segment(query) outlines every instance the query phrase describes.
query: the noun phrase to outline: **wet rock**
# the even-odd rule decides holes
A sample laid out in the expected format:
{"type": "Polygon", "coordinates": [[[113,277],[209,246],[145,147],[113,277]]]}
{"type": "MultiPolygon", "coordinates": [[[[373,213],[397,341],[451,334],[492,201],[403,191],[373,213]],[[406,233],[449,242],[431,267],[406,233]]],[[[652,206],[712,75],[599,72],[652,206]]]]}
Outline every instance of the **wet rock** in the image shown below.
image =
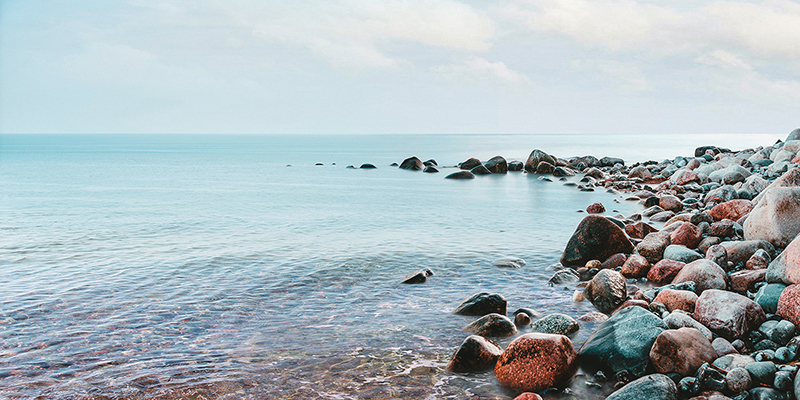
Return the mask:
{"type": "Polygon", "coordinates": [[[744,235],[747,240],[767,240],[775,247],[784,248],[800,233],[800,187],[784,188],[777,188],[767,189],[744,223],[744,235]]]}
{"type": "Polygon", "coordinates": [[[760,326],[766,320],[766,316],[758,304],[746,297],[735,293],[722,290],[710,289],[703,292],[698,299],[695,305],[694,318],[720,336],[730,340],[746,338],[748,332],[760,326]]]}
{"type": "Polygon", "coordinates": [[[651,171],[644,166],[640,165],[631,169],[631,170],[628,174],[629,179],[637,178],[642,179],[647,179],[653,176],[651,171]]]}
{"type": "Polygon", "coordinates": [[[435,159],[430,159],[423,162],[423,165],[428,166],[438,166],[438,164],[435,159]]]}
{"type": "Polygon", "coordinates": [[[743,368],[747,365],[756,361],[754,358],[748,355],[736,354],[728,354],[730,355],[722,356],[715,360],[713,364],[717,367],[723,370],[729,371],[735,368],[743,368]]]}
{"type": "Polygon", "coordinates": [[[777,371],[774,376],[773,387],[777,390],[784,392],[789,392],[792,388],[792,379],[793,377],[791,373],[787,371],[777,371]]]}
{"type": "Polygon", "coordinates": [[[690,249],[695,249],[702,239],[702,233],[699,228],[690,222],[682,223],[675,231],[673,231],[670,236],[671,245],[682,245],[690,249]]]}
{"type": "Polygon", "coordinates": [[[484,165],[491,173],[500,174],[504,174],[508,172],[508,164],[505,158],[498,155],[488,160],[484,165]]]}
{"type": "Polygon", "coordinates": [[[609,313],[621,305],[627,299],[626,279],[619,273],[612,270],[600,270],[588,284],[584,290],[583,294],[600,312],[609,313]]]}
{"type": "Polygon", "coordinates": [[[605,207],[599,202],[595,202],[587,207],[586,212],[590,214],[597,214],[604,213],[605,211],[605,207]]]}
{"type": "Polygon", "coordinates": [[[663,255],[664,259],[666,259],[683,262],[684,263],[689,263],[704,258],[701,254],[689,249],[685,246],[677,244],[671,244],[665,248],[663,255]]]}
{"type": "Polygon", "coordinates": [[[684,185],[688,184],[692,182],[699,183],[700,179],[698,175],[692,171],[688,169],[680,169],[670,176],[670,181],[678,185],[684,185]]]}
{"type": "Polygon", "coordinates": [[[719,357],[730,354],[734,354],[739,353],[728,340],[722,337],[718,337],[712,341],[712,345],[717,353],[719,357]]]}
{"type": "Polygon", "coordinates": [[[648,262],[646,258],[638,254],[634,254],[627,258],[621,269],[621,274],[627,278],[638,278],[643,277],[647,275],[651,267],[650,263],[648,262]]]}
{"type": "Polygon", "coordinates": [[[766,272],[765,268],[760,270],[743,270],[730,274],[729,278],[731,290],[743,294],[750,290],[753,290],[756,284],[765,280],[766,272]]]}
{"type": "Polygon", "coordinates": [[[775,255],[775,249],[770,242],[763,240],[747,240],[743,241],[732,241],[722,242],[720,245],[726,249],[727,259],[735,264],[741,263],[745,263],[757,250],[762,249],[771,255],[775,255]]]}
{"type": "Polygon", "coordinates": [[[709,341],[713,339],[713,333],[706,327],[695,320],[683,310],[675,310],[667,315],[663,320],[664,322],[670,329],[691,328],[698,330],[709,341]]]}
{"type": "Polygon", "coordinates": [[[705,363],[712,363],[717,357],[716,352],[707,338],[703,336],[701,332],[692,328],[669,329],[661,333],[656,339],[650,352],[650,359],[656,371],[663,374],[676,373],[683,376],[692,375],[705,363]]]}
{"type": "Polygon", "coordinates": [[[565,268],[555,272],[553,276],[548,280],[548,283],[553,284],[560,284],[576,282],[580,281],[580,276],[574,269],[570,268],[565,268]]]}
{"type": "Polygon", "coordinates": [[[629,237],[638,239],[642,239],[650,233],[654,232],[658,232],[658,230],[652,226],[644,222],[641,221],[634,224],[626,225],[625,230],[629,237]]]}
{"type": "Polygon", "coordinates": [[[588,363],[597,365],[613,375],[625,370],[631,377],[638,377],[643,375],[649,363],[649,352],[656,339],[667,327],[662,320],[648,311],[638,307],[629,307],[619,311],[597,328],[582,346],[579,352],[581,359],[588,363]]]}
{"type": "Polygon", "coordinates": [[[772,330],[771,334],[767,337],[779,345],[783,346],[787,344],[789,340],[793,338],[796,331],[796,327],[793,323],[785,319],[778,322],[772,330]]]}
{"type": "Polygon", "coordinates": [[[428,277],[433,275],[432,271],[428,269],[424,269],[426,270],[421,270],[410,274],[406,276],[402,282],[404,284],[415,284],[424,283],[428,277]]]}
{"type": "Polygon", "coordinates": [[[642,211],[641,214],[645,217],[651,217],[656,214],[664,212],[665,210],[657,205],[658,198],[654,197],[652,197],[645,200],[645,207],[648,207],[648,203],[651,203],[651,200],[654,200],[656,204],[651,206],[648,208],[642,211]]]}
{"type": "Polygon", "coordinates": [[[482,316],[487,314],[494,313],[505,315],[507,303],[504,297],[499,294],[491,294],[484,292],[476,294],[465,300],[454,309],[454,314],[472,316],[482,316]]]}
{"type": "Polygon", "coordinates": [[[538,333],[529,333],[520,336],[510,343],[499,359],[494,370],[498,382],[502,385],[516,391],[526,391],[537,392],[566,383],[573,375],[577,369],[577,357],[571,342],[566,336],[538,333]]]}
{"type": "Polygon", "coordinates": [[[555,171],[555,166],[552,164],[548,162],[542,161],[536,167],[535,172],[539,174],[551,174],[555,171]]]}
{"type": "Polygon", "coordinates": [[[763,361],[761,362],[757,362],[751,363],[745,366],[745,368],[757,382],[768,384],[773,384],[774,376],[777,371],[777,367],[773,362],[769,361],[763,361]]]}
{"type": "Polygon", "coordinates": [[[535,332],[544,333],[563,335],[569,335],[578,331],[579,327],[578,323],[572,318],[564,314],[556,313],[546,316],[532,323],[531,330],[535,332]]]}
{"type": "Polygon", "coordinates": [[[411,157],[406,159],[400,164],[399,168],[407,170],[420,170],[424,169],[424,165],[420,159],[416,157],[411,157]]]}
{"type": "Polygon", "coordinates": [[[512,316],[516,317],[517,314],[523,313],[527,315],[532,319],[542,318],[543,314],[535,310],[528,308],[523,307],[518,309],[514,312],[512,316]]]}
{"type": "Polygon", "coordinates": [[[516,400],[542,400],[541,396],[535,393],[529,392],[524,392],[513,399],[516,400]]]}
{"type": "Polygon", "coordinates": [[[436,167],[432,166],[426,166],[424,170],[422,171],[425,173],[438,173],[439,171],[436,167]]]}
{"type": "Polygon", "coordinates": [[[524,168],[524,164],[520,161],[512,161],[508,163],[508,171],[513,172],[518,172],[523,170],[524,168]]]}
{"type": "Polygon", "coordinates": [[[475,158],[469,158],[469,159],[461,163],[459,163],[459,168],[463,170],[471,170],[476,167],[482,165],[481,161],[479,159],[475,158]]]}
{"type": "Polygon", "coordinates": [[[557,163],[555,159],[551,156],[544,152],[538,149],[534,149],[529,156],[525,164],[525,170],[529,172],[535,172],[538,165],[542,162],[546,162],[552,165],[556,165],[557,163]]]}
{"type": "Polygon", "coordinates": [[[796,326],[800,326],[800,284],[793,284],[784,289],[780,295],[777,307],[777,314],[794,324],[796,326]]]}
{"type": "Polygon", "coordinates": [[[673,211],[664,211],[651,216],[650,220],[654,222],[665,222],[671,219],[676,215],[673,211]]]}
{"type": "Polygon", "coordinates": [[[604,260],[616,253],[624,253],[629,254],[633,252],[633,245],[620,228],[615,224],[602,216],[594,215],[589,215],[582,220],[571,237],[561,257],[561,264],[566,266],[581,267],[588,261],[594,259],[604,260]]]}
{"type": "Polygon", "coordinates": [[[651,267],[647,275],[647,279],[657,284],[671,283],[677,274],[683,269],[686,264],[682,262],[668,259],[663,259],[651,267]]]}
{"type": "Polygon", "coordinates": [[[492,262],[492,265],[496,267],[509,268],[520,268],[526,265],[526,263],[523,259],[515,257],[505,256],[507,257],[502,257],[497,259],[492,262]]]}
{"type": "Polygon", "coordinates": [[[554,167],[552,174],[556,177],[561,177],[574,176],[575,172],[569,168],[563,167],[556,167],[555,169],[554,167]]]}
{"type": "Polygon", "coordinates": [[[475,175],[490,175],[491,173],[486,167],[482,165],[478,165],[471,169],[470,172],[475,175]]]}
{"type": "Polygon", "coordinates": [[[578,321],[589,322],[603,322],[609,319],[609,315],[596,311],[591,311],[581,316],[577,319],[578,321]]]}
{"type": "Polygon", "coordinates": [[[531,319],[529,315],[525,313],[517,313],[514,318],[514,322],[517,327],[523,327],[528,325],[531,324],[531,319]]]}
{"type": "Polygon", "coordinates": [[[457,372],[475,372],[487,370],[493,368],[496,362],[502,353],[502,349],[497,345],[484,337],[476,335],[469,335],[452,356],[446,368],[448,371],[457,372]]]}
{"type": "Polygon", "coordinates": [[[450,174],[445,177],[445,179],[458,179],[456,180],[465,179],[473,179],[476,177],[475,176],[472,172],[468,171],[459,171],[450,174]]]}
{"type": "Polygon", "coordinates": [[[751,212],[755,205],[750,200],[735,199],[737,200],[731,200],[717,205],[710,210],[709,214],[717,221],[725,219],[736,221],[751,212]]]}
{"type": "Polygon", "coordinates": [[[748,391],[749,395],[748,400],[788,400],[786,396],[781,392],[775,389],[766,387],[755,387],[748,391]]]}
{"type": "Polygon", "coordinates": [[[679,211],[683,209],[683,204],[680,199],[675,196],[668,195],[660,197],[659,202],[659,206],[663,209],[667,211],[679,211]]]}
{"type": "Polygon", "coordinates": [[[607,397],[606,400],[639,400],[643,399],[674,400],[678,400],[678,389],[675,383],[668,376],[660,374],[651,374],[635,380],[624,386],[607,397]]]}
{"type": "Polygon", "coordinates": [[[694,308],[698,297],[693,291],[682,290],[664,289],[652,300],[655,302],[659,302],[665,305],[670,312],[677,309],[690,313],[694,312],[694,308]]]}
{"type": "Polygon", "coordinates": [[[737,367],[727,372],[725,380],[727,389],[734,394],[739,394],[749,390],[752,386],[752,381],[750,373],[745,369],[741,367],[737,367]]]}
{"type": "Polygon", "coordinates": [[[663,252],[670,243],[670,234],[665,232],[655,232],[647,235],[636,247],[637,253],[645,257],[651,264],[656,263],[663,258],[663,252]]]}
{"type": "Polygon", "coordinates": [[[360,166],[360,169],[374,169],[378,168],[374,165],[369,163],[365,163],[360,166]]]}
{"type": "Polygon", "coordinates": [[[774,314],[777,313],[777,308],[779,299],[784,289],[786,289],[787,285],[776,283],[772,283],[760,287],[754,299],[754,301],[760,305],[765,312],[774,314]]]}
{"type": "Polygon", "coordinates": [[[466,326],[464,330],[473,334],[486,337],[506,337],[518,333],[515,325],[507,316],[495,313],[484,315],[484,316],[466,326]]]}

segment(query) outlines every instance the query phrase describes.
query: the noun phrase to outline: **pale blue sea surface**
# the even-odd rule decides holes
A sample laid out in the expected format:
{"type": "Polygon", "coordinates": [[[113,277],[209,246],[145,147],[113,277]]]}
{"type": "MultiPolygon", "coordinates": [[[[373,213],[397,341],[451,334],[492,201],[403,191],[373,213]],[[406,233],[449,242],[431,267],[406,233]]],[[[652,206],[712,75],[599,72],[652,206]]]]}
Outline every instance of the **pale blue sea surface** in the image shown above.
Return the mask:
{"type": "MultiPolygon", "coordinates": [[[[692,154],[696,146],[710,144],[738,148],[772,144],[779,136],[479,135],[371,136],[101,135],[0,135],[0,360],[0,398],[447,398],[513,398],[513,394],[498,386],[491,372],[467,375],[444,372],[444,365],[467,334],[461,329],[474,319],[449,313],[463,299],[482,290],[501,293],[508,299],[510,311],[523,307],[578,316],[594,309],[590,304],[572,302],[573,285],[550,287],[545,284],[571,233],[585,214],[577,212],[600,200],[611,215],[636,213],[642,206],[601,190],[586,193],[524,173],[480,177],[469,181],[444,180],[453,167],[434,175],[402,170],[388,165],[413,155],[450,167],[472,156],[485,160],[496,155],[523,161],[534,147],[564,158],[575,155],[618,156],[630,162],[692,154]],[[403,275],[427,267],[436,273],[422,285],[400,285],[403,275]],[[503,255],[524,258],[528,265],[514,270],[492,267],[491,261],[503,255]],[[373,162],[376,170],[346,169],[373,162]]],[[[586,323],[573,339],[578,346],[595,326],[586,323]]]]}

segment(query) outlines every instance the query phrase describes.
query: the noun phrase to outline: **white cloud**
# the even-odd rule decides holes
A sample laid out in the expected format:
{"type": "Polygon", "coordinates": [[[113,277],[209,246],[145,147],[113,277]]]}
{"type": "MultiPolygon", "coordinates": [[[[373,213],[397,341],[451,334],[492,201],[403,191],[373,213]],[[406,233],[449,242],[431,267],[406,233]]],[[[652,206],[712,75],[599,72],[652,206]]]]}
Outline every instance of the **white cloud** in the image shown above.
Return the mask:
{"type": "Polygon", "coordinates": [[[584,72],[591,71],[597,72],[607,82],[606,87],[617,91],[638,92],[651,90],[651,86],[645,74],[638,65],[630,62],[623,62],[615,60],[574,60],[571,65],[575,70],[584,72]]]}
{"type": "Polygon", "coordinates": [[[723,50],[715,50],[711,52],[700,56],[697,60],[699,63],[710,66],[715,66],[725,68],[731,68],[735,70],[752,71],[753,67],[737,55],[723,50]]]}
{"type": "Polygon", "coordinates": [[[431,71],[457,83],[468,83],[472,84],[480,82],[487,82],[505,85],[516,88],[523,88],[528,86],[532,83],[529,77],[524,74],[515,71],[509,68],[505,63],[500,61],[492,62],[485,59],[476,57],[459,64],[451,64],[432,67],[431,71]]]}

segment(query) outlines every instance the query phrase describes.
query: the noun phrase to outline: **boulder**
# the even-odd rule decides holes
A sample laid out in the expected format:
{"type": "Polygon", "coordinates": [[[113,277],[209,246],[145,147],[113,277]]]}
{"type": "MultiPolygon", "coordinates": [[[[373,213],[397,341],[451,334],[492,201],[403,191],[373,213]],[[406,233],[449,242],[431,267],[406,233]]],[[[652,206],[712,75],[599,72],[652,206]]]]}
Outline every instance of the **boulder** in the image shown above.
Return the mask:
{"type": "Polygon", "coordinates": [[[469,158],[469,159],[459,164],[459,168],[463,170],[471,170],[476,167],[482,165],[481,161],[479,159],[475,158],[469,158]]]}
{"type": "Polygon", "coordinates": [[[771,261],[767,269],[765,280],[769,283],[782,283],[786,285],[793,284],[789,280],[787,276],[786,255],[785,249],[778,257],[771,261]]]}
{"type": "Polygon", "coordinates": [[[766,251],[770,256],[774,256],[775,252],[774,246],[769,242],[765,240],[745,240],[743,241],[726,241],[719,244],[726,249],[727,260],[736,264],[741,263],[745,263],[757,250],[762,249],[766,251]]]}
{"type": "Polygon", "coordinates": [[[624,386],[607,397],[606,400],[640,400],[644,399],[661,400],[678,400],[678,388],[674,381],[665,375],[659,374],[652,374],[635,380],[624,386]]]}
{"type": "Polygon", "coordinates": [[[761,199],[753,209],[744,223],[744,234],[746,240],[764,240],[768,241],[777,248],[785,248],[800,232],[800,187],[777,187],[766,189],[761,199]]]}
{"type": "Polygon", "coordinates": [[[507,311],[507,303],[504,297],[499,294],[492,294],[484,292],[481,292],[470,297],[457,306],[453,313],[458,315],[477,316],[482,316],[488,314],[495,313],[505,315],[507,311]]]}
{"type": "Polygon", "coordinates": [[[674,310],[679,309],[690,313],[694,312],[694,308],[698,297],[694,292],[686,290],[663,289],[653,300],[653,302],[658,302],[664,304],[671,313],[674,310]]]}
{"type": "Polygon", "coordinates": [[[544,152],[538,149],[534,149],[530,154],[524,165],[526,171],[531,172],[536,172],[536,169],[541,162],[546,162],[554,166],[557,164],[556,160],[551,156],[544,152]]]}
{"type": "Polygon", "coordinates": [[[647,274],[647,279],[657,284],[671,283],[675,277],[686,264],[682,262],[666,259],[662,259],[650,268],[647,274]]]}
{"type": "Polygon", "coordinates": [[[543,161],[537,165],[535,171],[533,172],[540,174],[552,174],[555,170],[555,166],[549,162],[543,161]]]}
{"type": "Polygon", "coordinates": [[[650,359],[656,371],[663,374],[677,373],[682,376],[694,375],[698,368],[705,363],[711,363],[717,358],[717,354],[710,342],[701,332],[696,329],[684,327],[683,328],[666,330],[657,337],[650,352],[650,359]]]}
{"type": "Polygon", "coordinates": [[[784,276],[787,281],[794,284],[800,284],[800,235],[790,242],[782,254],[784,257],[785,271],[784,276]]]}
{"type": "Polygon", "coordinates": [[[691,262],[685,265],[671,283],[676,284],[691,281],[696,283],[697,292],[701,293],[709,289],[719,289],[723,290],[727,288],[727,277],[725,271],[719,265],[709,260],[702,259],[691,262]]]}
{"type": "Polygon", "coordinates": [[[494,371],[499,384],[519,392],[525,391],[538,392],[556,386],[562,385],[569,381],[578,368],[577,359],[575,351],[571,342],[566,336],[540,333],[528,333],[518,337],[509,344],[496,363],[494,371]]]}
{"type": "Polygon", "coordinates": [[[667,195],[660,198],[658,205],[662,208],[667,211],[679,211],[683,209],[683,204],[680,199],[675,196],[667,195]]]}
{"type": "Polygon", "coordinates": [[[671,244],[665,248],[663,255],[664,259],[666,259],[688,263],[698,260],[703,258],[703,255],[692,250],[683,245],[675,244],[671,244]]]}
{"type": "Polygon", "coordinates": [[[622,265],[620,273],[627,278],[638,278],[643,277],[647,275],[651,267],[650,263],[648,262],[646,258],[638,254],[634,254],[627,258],[627,259],[623,265],[622,265]]]}
{"type": "Polygon", "coordinates": [[[407,170],[421,170],[425,167],[423,163],[418,157],[411,157],[406,159],[400,164],[399,168],[407,170]]]}
{"type": "Polygon", "coordinates": [[[663,319],[665,324],[671,329],[678,329],[686,327],[695,329],[701,332],[704,337],[709,341],[713,339],[713,333],[706,327],[694,319],[687,313],[681,310],[677,310],[670,313],[663,319]]]}
{"type": "Polygon", "coordinates": [[[758,328],[766,319],[766,315],[758,304],[746,297],[735,293],[722,290],[710,289],[703,292],[696,302],[694,314],[695,319],[719,335],[730,340],[740,339],[745,340],[749,331],[758,328]]]}
{"type": "Polygon", "coordinates": [[[513,172],[518,172],[523,170],[524,168],[524,164],[520,161],[512,161],[508,163],[508,171],[513,172]]]}
{"type": "Polygon", "coordinates": [[[641,221],[633,224],[626,225],[625,230],[629,237],[637,239],[642,239],[652,232],[658,232],[658,230],[652,226],[644,222],[641,221]]]}
{"type": "Polygon", "coordinates": [[[793,284],[784,289],[780,295],[777,307],[777,314],[790,322],[796,326],[800,326],[800,284],[793,284]]]}
{"type": "Polygon", "coordinates": [[[476,166],[469,171],[474,175],[490,175],[491,173],[483,164],[476,166]]]}
{"type": "Polygon", "coordinates": [[[487,370],[493,368],[503,351],[498,345],[483,337],[476,335],[469,335],[452,356],[446,368],[448,371],[457,372],[475,372],[487,370]]]}
{"type": "Polygon", "coordinates": [[[505,337],[513,335],[517,333],[516,325],[507,316],[495,313],[484,315],[484,316],[466,326],[464,330],[473,334],[486,337],[505,337]]]}
{"type": "Polygon", "coordinates": [[[728,219],[734,221],[738,220],[752,211],[755,205],[750,200],[736,199],[737,200],[732,200],[716,205],[708,213],[717,221],[728,219]]]}
{"type": "Polygon", "coordinates": [[[673,231],[670,236],[670,241],[672,245],[682,245],[690,249],[695,249],[702,239],[702,232],[697,226],[689,222],[681,224],[675,231],[673,231]]]}
{"type": "Polygon", "coordinates": [[[616,253],[624,253],[629,254],[633,252],[633,245],[622,230],[615,224],[602,216],[594,215],[589,215],[582,220],[569,240],[560,260],[562,265],[574,267],[583,267],[587,261],[594,259],[604,260],[616,253]]]}
{"type": "Polygon", "coordinates": [[[579,356],[583,361],[600,367],[614,375],[625,370],[631,377],[639,377],[643,375],[649,364],[649,353],[656,338],[668,327],[661,319],[641,307],[629,307],[619,311],[597,328],[580,349],[579,356]]]}
{"type": "Polygon", "coordinates": [[[690,169],[680,169],[670,176],[670,181],[677,185],[685,185],[692,182],[699,183],[700,179],[698,175],[690,169]]]}
{"type": "Polygon", "coordinates": [[[564,314],[555,313],[546,316],[536,321],[531,324],[531,330],[535,332],[544,333],[564,335],[569,335],[578,331],[579,327],[578,323],[571,317],[564,314]]]}
{"type": "Polygon", "coordinates": [[[508,172],[508,164],[505,158],[498,155],[488,160],[484,165],[491,173],[500,174],[504,174],[508,172]]]}
{"type": "Polygon", "coordinates": [[[472,172],[468,171],[460,171],[449,174],[444,178],[446,179],[473,179],[476,177],[475,176],[472,172]]]}
{"type": "Polygon", "coordinates": [[[670,243],[670,233],[664,232],[655,232],[647,235],[641,242],[636,245],[636,249],[637,253],[643,256],[652,264],[657,262],[663,258],[664,251],[670,243]]]}
{"type": "Polygon", "coordinates": [[[795,167],[789,170],[776,179],[763,190],[751,201],[755,204],[758,204],[764,196],[767,190],[769,189],[781,187],[800,187],[800,168],[795,167]]]}
{"type": "Polygon", "coordinates": [[[766,269],[762,269],[758,270],[744,270],[735,272],[729,275],[731,290],[743,294],[750,290],[754,289],[756,284],[765,280],[766,273],[766,269]]]}
{"type": "Polygon", "coordinates": [[[617,308],[627,299],[626,278],[616,271],[606,269],[598,272],[587,285],[583,293],[586,298],[601,312],[608,314],[617,308]]]}

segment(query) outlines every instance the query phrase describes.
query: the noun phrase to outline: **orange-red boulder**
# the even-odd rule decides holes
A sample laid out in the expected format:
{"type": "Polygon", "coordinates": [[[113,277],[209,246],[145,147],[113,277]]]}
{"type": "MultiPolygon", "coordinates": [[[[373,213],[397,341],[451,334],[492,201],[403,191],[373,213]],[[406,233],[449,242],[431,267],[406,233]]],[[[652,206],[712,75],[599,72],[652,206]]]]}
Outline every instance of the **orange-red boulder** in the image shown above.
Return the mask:
{"type": "Polygon", "coordinates": [[[583,267],[587,261],[595,259],[604,260],[617,253],[624,253],[629,254],[633,253],[633,245],[621,228],[606,218],[598,215],[589,215],[582,220],[569,240],[560,260],[564,266],[583,267]]]}
{"type": "Polygon", "coordinates": [[[671,313],[674,310],[679,309],[690,313],[694,312],[695,304],[698,298],[698,297],[694,292],[686,290],[663,289],[659,293],[653,300],[653,302],[658,302],[664,304],[671,313]]]}
{"type": "Polygon", "coordinates": [[[697,226],[689,222],[685,222],[679,226],[676,230],[671,233],[670,238],[671,244],[683,245],[690,249],[695,249],[702,239],[702,232],[697,226]]]}
{"type": "Polygon", "coordinates": [[[497,362],[494,371],[497,379],[500,384],[513,390],[522,392],[524,391],[537,392],[566,383],[577,370],[577,355],[571,342],[566,336],[540,333],[529,333],[520,336],[510,343],[497,362]]]}
{"type": "Polygon", "coordinates": [[[648,262],[646,258],[640,255],[634,254],[629,257],[621,267],[621,274],[627,278],[638,278],[646,276],[649,271],[651,267],[650,263],[648,262]]]}
{"type": "Polygon", "coordinates": [[[757,270],[743,270],[732,273],[729,277],[731,288],[733,291],[744,294],[747,291],[753,289],[756,283],[765,281],[766,269],[759,269],[757,270]]]}
{"type": "Polygon", "coordinates": [[[800,326],[800,284],[793,284],[784,289],[779,298],[777,310],[778,315],[791,322],[796,326],[800,326]]]}
{"type": "Polygon", "coordinates": [[[661,284],[670,283],[686,264],[682,262],[667,259],[663,259],[651,267],[647,275],[647,279],[657,284],[661,284]]]}
{"type": "Polygon", "coordinates": [[[734,221],[736,221],[753,210],[754,205],[750,200],[740,199],[735,199],[717,205],[710,210],[709,213],[717,222],[723,219],[728,219],[734,221]]]}

